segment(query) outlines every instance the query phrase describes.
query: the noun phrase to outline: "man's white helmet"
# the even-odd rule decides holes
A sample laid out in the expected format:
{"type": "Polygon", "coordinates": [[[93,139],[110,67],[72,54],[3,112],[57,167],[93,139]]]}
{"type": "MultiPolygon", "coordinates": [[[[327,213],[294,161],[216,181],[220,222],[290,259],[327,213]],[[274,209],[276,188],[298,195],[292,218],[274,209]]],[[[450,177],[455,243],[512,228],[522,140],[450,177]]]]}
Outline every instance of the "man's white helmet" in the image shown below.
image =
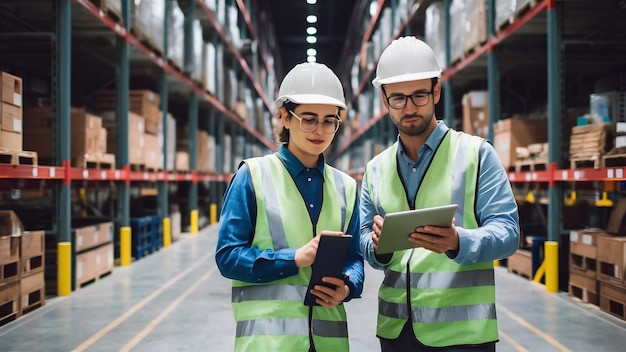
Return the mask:
{"type": "Polygon", "coordinates": [[[385,84],[411,81],[431,78],[440,77],[442,72],[436,60],[435,54],[429,45],[422,41],[412,36],[406,36],[394,40],[383,52],[380,57],[376,71],[377,75],[372,84],[377,88],[385,84]]]}
{"type": "Polygon", "coordinates": [[[330,68],[323,64],[317,63],[301,63],[292,68],[282,81],[279,90],[279,96],[275,103],[276,110],[282,107],[286,100],[298,104],[323,104],[334,105],[342,109],[346,109],[345,99],[342,85],[339,79],[330,68]]]}

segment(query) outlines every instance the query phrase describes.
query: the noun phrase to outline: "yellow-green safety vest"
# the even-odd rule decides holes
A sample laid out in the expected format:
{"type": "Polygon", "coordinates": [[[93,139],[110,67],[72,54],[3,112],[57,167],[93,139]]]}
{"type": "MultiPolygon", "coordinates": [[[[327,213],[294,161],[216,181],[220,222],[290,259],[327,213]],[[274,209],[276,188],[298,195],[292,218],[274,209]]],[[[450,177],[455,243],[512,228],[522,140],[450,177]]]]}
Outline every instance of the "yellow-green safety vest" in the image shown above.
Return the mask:
{"type": "MultiPolygon", "coordinates": [[[[297,275],[267,283],[258,284],[233,280],[232,305],[237,326],[235,345],[236,351],[308,351],[312,340],[316,351],[349,351],[346,313],[343,304],[329,309],[319,306],[307,307],[303,303],[311,273],[311,267],[300,268],[297,275]]],[[[268,249],[300,248],[322,230],[341,231],[346,232],[355,206],[357,191],[356,180],[328,165],[324,166],[323,201],[317,225],[312,224],[307,208],[294,181],[278,156],[274,154],[246,160],[255,193],[257,208],[257,217],[254,237],[251,246],[261,250],[268,249]]]]}
{"type": "MultiPolygon", "coordinates": [[[[379,289],[379,307],[377,323],[377,336],[388,339],[396,339],[409,318],[416,337],[423,344],[434,347],[483,344],[499,340],[496,317],[493,261],[467,265],[457,264],[445,254],[440,254],[421,248],[395,252],[385,271],[385,277],[379,289]]],[[[480,149],[483,139],[449,129],[438,147],[419,187],[414,203],[416,209],[457,203],[459,207],[455,214],[455,224],[467,229],[478,228],[478,221],[474,212],[479,167],[480,149]]],[[[387,213],[409,210],[409,206],[402,182],[398,174],[397,155],[397,142],[368,163],[366,168],[367,186],[377,213],[383,216],[387,213]]]]}

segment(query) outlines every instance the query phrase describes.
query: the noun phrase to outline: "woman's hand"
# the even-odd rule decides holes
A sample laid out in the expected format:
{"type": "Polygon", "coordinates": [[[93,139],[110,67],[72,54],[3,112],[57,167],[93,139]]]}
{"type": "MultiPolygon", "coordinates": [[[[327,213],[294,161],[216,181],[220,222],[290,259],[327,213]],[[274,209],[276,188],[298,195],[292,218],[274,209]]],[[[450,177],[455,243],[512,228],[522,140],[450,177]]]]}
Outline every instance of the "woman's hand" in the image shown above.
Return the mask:
{"type": "Polygon", "coordinates": [[[341,278],[329,277],[323,277],[322,281],[335,287],[333,288],[322,285],[315,285],[314,288],[310,291],[313,295],[317,297],[316,302],[322,306],[328,308],[334,307],[342,303],[349,293],[348,287],[341,278]]]}
{"type": "Polygon", "coordinates": [[[344,232],[330,231],[321,231],[320,233],[307,243],[303,246],[297,249],[295,255],[294,259],[297,267],[304,267],[311,266],[315,260],[316,255],[319,244],[320,236],[327,235],[338,236],[342,236],[344,232]]]}

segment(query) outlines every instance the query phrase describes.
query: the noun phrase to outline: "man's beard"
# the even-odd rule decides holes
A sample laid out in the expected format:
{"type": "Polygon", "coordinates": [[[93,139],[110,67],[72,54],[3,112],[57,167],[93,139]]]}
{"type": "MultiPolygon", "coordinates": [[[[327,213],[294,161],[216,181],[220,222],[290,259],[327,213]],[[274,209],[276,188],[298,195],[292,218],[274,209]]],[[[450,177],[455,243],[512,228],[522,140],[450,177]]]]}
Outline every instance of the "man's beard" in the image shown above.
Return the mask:
{"type": "Polygon", "coordinates": [[[401,117],[400,121],[396,123],[396,127],[397,127],[399,131],[409,136],[419,136],[425,133],[428,129],[430,122],[433,117],[432,115],[427,116],[423,115],[405,115],[401,117]],[[407,126],[401,122],[405,119],[411,119],[418,117],[422,119],[416,121],[407,126]]]}

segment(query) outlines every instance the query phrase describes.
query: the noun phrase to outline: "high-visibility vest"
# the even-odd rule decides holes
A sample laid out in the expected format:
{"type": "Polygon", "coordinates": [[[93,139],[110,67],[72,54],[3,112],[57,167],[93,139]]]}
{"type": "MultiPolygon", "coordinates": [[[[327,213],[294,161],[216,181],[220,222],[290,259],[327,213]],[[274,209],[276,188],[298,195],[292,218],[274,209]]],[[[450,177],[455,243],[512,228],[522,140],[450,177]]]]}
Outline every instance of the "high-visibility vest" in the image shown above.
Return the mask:
{"type": "MultiPolygon", "coordinates": [[[[303,302],[311,274],[311,267],[300,268],[297,275],[266,283],[252,283],[233,280],[232,305],[237,326],[235,345],[237,351],[308,351],[312,340],[316,351],[349,351],[346,313],[343,304],[328,309],[320,306],[308,307],[303,302]]],[[[294,181],[277,155],[273,154],[268,156],[246,160],[255,193],[257,208],[257,217],[254,236],[251,246],[260,250],[278,250],[286,248],[300,248],[322,230],[346,231],[353,214],[357,193],[356,182],[347,175],[325,164],[324,169],[323,196],[322,207],[317,225],[312,224],[307,208],[294,181]]]]}
{"type": "MultiPolygon", "coordinates": [[[[379,306],[377,326],[377,336],[389,339],[397,338],[406,322],[410,319],[416,337],[423,344],[434,347],[481,344],[497,341],[498,337],[495,303],[495,287],[493,262],[481,262],[470,265],[459,265],[444,253],[440,254],[421,248],[395,252],[389,264],[385,269],[385,277],[379,291],[379,306]]],[[[438,147],[419,187],[414,204],[416,209],[456,203],[459,207],[455,215],[455,224],[467,229],[478,228],[478,222],[474,211],[479,167],[479,153],[483,139],[449,129],[438,147]]],[[[397,171],[397,142],[372,160],[366,167],[367,185],[373,203],[379,215],[410,209],[403,185],[397,171]]]]}

